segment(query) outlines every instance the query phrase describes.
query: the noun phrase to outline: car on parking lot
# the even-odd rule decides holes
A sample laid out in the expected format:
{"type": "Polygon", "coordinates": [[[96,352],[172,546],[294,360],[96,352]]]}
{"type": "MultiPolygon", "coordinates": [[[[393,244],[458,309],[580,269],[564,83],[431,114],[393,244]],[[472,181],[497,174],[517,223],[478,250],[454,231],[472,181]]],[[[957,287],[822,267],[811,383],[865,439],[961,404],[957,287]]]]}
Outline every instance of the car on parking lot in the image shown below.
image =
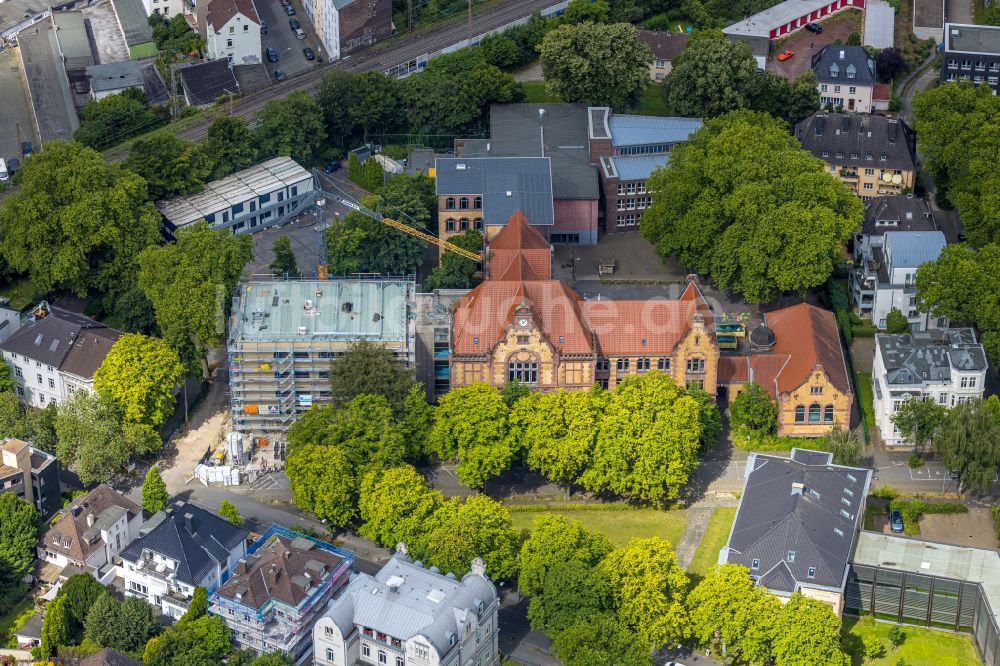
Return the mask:
{"type": "Polygon", "coordinates": [[[323,172],[327,174],[331,174],[341,169],[341,164],[339,160],[333,160],[324,166],[323,172]]]}
{"type": "Polygon", "coordinates": [[[297,28],[294,32],[296,36],[296,38],[300,40],[304,40],[306,37],[306,35],[303,30],[297,28]]]}
{"type": "Polygon", "coordinates": [[[307,61],[311,61],[315,59],[314,51],[310,48],[306,47],[307,48],[303,48],[303,55],[307,61]]]}
{"type": "Polygon", "coordinates": [[[810,22],[805,25],[805,29],[812,33],[817,34],[821,34],[823,31],[823,27],[819,24],[814,22],[810,22]]]}
{"type": "Polygon", "coordinates": [[[784,61],[791,58],[795,52],[789,49],[782,52],[782,53],[778,54],[777,59],[780,61],[784,61]]]}
{"type": "Polygon", "coordinates": [[[899,510],[894,509],[890,510],[889,519],[891,531],[894,533],[902,533],[904,529],[901,513],[899,510]]]}
{"type": "Polygon", "coordinates": [[[268,32],[268,27],[266,23],[262,22],[261,21],[260,29],[260,33],[263,34],[267,34],[268,32]]]}
{"type": "Polygon", "coordinates": [[[300,29],[300,24],[298,20],[293,18],[289,19],[289,23],[290,27],[293,32],[296,30],[300,29]]]}
{"type": "Polygon", "coordinates": [[[279,62],[279,54],[272,48],[266,48],[266,57],[269,62],[274,63],[279,62]]]}
{"type": "Polygon", "coordinates": [[[286,7],[285,5],[285,11],[288,16],[292,16],[296,14],[295,10],[291,5],[287,5],[286,7]]]}
{"type": "Polygon", "coordinates": [[[30,141],[26,141],[21,143],[21,157],[24,158],[34,153],[35,149],[30,141]]]}
{"type": "Polygon", "coordinates": [[[283,70],[277,70],[274,72],[274,76],[276,80],[281,81],[285,80],[287,77],[283,70]]]}

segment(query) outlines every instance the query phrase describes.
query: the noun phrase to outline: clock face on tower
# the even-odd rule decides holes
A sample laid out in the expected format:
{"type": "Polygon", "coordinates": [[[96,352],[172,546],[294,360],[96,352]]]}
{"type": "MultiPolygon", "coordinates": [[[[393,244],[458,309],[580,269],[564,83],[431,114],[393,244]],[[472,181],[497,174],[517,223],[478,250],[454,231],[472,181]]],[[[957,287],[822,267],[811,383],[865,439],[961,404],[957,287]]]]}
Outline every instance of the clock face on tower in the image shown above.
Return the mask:
{"type": "Polygon", "coordinates": [[[520,319],[518,323],[521,328],[526,327],[528,324],[528,320],[523,318],[521,319],[520,319]]]}

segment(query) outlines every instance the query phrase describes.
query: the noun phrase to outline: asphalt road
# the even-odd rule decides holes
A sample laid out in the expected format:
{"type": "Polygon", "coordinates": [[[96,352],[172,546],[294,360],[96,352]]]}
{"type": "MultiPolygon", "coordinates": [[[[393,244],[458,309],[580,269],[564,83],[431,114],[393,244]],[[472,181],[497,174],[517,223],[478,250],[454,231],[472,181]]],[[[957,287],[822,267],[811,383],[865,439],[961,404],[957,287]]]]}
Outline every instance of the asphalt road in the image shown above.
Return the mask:
{"type": "Polygon", "coordinates": [[[317,65],[317,61],[306,61],[302,51],[303,47],[311,47],[321,57],[325,57],[325,52],[317,51],[318,40],[312,26],[307,18],[299,0],[291,0],[296,13],[293,17],[289,17],[278,0],[261,0],[255,4],[259,15],[268,27],[268,33],[262,36],[262,56],[265,48],[273,48],[279,55],[279,62],[270,64],[264,56],[264,62],[271,79],[275,70],[280,70],[290,77],[306,72],[317,65]],[[297,39],[290,27],[290,22],[293,18],[298,20],[302,30],[306,32],[307,38],[303,40],[297,39]]]}

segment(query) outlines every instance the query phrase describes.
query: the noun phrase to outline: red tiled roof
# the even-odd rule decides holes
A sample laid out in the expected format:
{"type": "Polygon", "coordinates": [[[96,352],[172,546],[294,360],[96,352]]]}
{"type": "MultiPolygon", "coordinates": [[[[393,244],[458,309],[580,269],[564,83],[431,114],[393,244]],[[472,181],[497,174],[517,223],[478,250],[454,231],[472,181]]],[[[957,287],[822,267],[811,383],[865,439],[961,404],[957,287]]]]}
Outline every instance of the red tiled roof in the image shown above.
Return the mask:
{"type": "Polygon", "coordinates": [[[524,256],[523,254],[518,254],[517,258],[509,264],[502,274],[497,279],[503,281],[519,281],[532,280],[536,281],[542,279],[524,256]]]}
{"type": "Polygon", "coordinates": [[[778,376],[778,389],[782,392],[789,392],[802,385],[815,366],[822,366],[834,387],[845,394],[851,391],[849,380],[847,376],[845,359],[833,313],[808,304],[803,303],[770,313],[767,317],[767,324],[777,338],[773,355],[785,354],[790,358],[778,376]]]}
{"type": "Polygon", "coordinates": [[[693,300],[649,300],[645,301],[585,301],[581,304],[583,314],[590,328],[597,337],[599,349],[602,354],[611,356],[619,354],[633,355],[647,353],[657,355],[672,353],[676,344],[687,333],[689,321],[697,308],[693,300]]]}
{"type": "Polygon", "coordinates": [[[509,218],[508,222],[490,243],[491,249],[515,250],[540,249],[549,250],[549,244],[539,232],[531,226],[523,212],[517,211],[509,218]]]}
{"type": "Polygon", "coordinates": [[[891,87],[887,84],[876,84],[873,89],[873,99],[889,101],[891,97],[891,87]]]}
{"type": "Polygon", "coordinates": [[[744,383],[748,381],[748,368],[747,357],[743,355],[736,356],[730,355],[722,355],[719,359],[717,369],[717,378],[719,383],[744,383]]]}
{"type": "Polygon", "coordinates": [[[536,279],[547,280],[551,278],[551,260],[549,244],[534,227],[529,224],[524,214],[519,211],[512,216],[504,227],[489,244],[490,257],[489,266],[491,279],[530,279],[528,278],[505,277],[509,267],[521,258],[531,267],[536,279]]]}
{"type": "Polygon", "coordinates": [[[210,0],[206,17],[207,24],[213,27],[217,32],[238,13],[242,14],[257,24],[261,23],[252,0],[210,0]]]}
{"type": "Polygon", "coordinates": [[[775,379],[788,362],[789,358],[788,354],[765,353],[767,354],[753,354],[748,357],[744,355],[724,355],[720,357],[718,367],[718,382],[723,383],[736,383],[743,384],[749,382],[751,368],[753,380],[763,388],[772,399],[776,398],[775,387],[775,379]]]}

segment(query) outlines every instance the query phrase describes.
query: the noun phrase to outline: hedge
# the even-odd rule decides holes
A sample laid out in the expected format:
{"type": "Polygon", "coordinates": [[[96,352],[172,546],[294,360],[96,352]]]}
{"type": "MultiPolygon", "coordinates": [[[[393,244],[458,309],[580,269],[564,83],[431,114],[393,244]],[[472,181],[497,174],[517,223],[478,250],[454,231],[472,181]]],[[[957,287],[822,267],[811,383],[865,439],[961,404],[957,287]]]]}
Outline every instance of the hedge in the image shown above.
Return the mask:
{"type": "Polygon", "coordinates": [[[992,507],[991,511],[995,530],[998,540],[1000,540],[1000,504],[992,507]]]}
{"type": "Polygon", "coordinates": [[[750,451],[785,451],[795,448],[802,448],[822,451],[826,451],[825,439],[788,436],[782,436],[733,430],[732,435],[733,444],[739,448],[750,451]]]}
{"type": "Polygon", "coordinates": [[[923,514],[950,514],[967,513],[968,509],[965,505],[941,502],[927,502],[920,500],[892,500],[889,505],[890,509],[899,510],[902,516],[905,533],[911,535],[920,534],[919,520],[923,514]]]}
{"type": "Polygon", "coordinates": [[[556,511],[562,512],[583,511],[627,511],[635,509],[636,506],[621,502],[616,502],[612,503],[595,503],[591,504],[583,503],[566,504],[568,503],[540,504],[504,504],[504,506],[510,513],[538,513],[556,511]]]}

